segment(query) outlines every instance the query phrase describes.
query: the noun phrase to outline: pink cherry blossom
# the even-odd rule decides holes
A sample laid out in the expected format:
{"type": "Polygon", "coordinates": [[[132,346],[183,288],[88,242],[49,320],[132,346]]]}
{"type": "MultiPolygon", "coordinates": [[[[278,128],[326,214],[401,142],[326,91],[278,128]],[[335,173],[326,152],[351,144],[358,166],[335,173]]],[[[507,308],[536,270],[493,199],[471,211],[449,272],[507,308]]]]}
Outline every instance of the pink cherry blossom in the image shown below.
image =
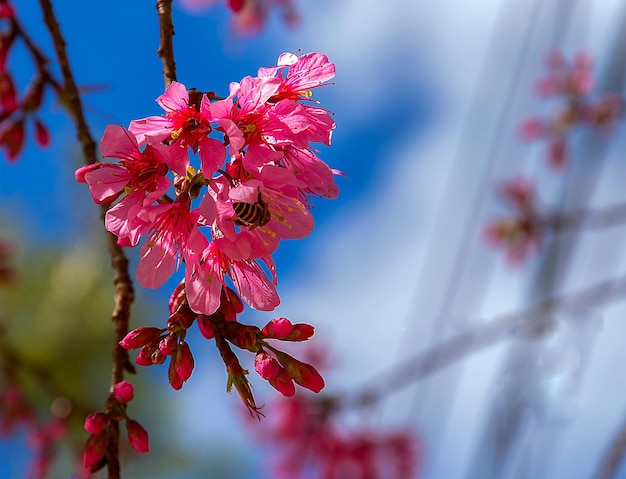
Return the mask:
{"type": "MultiPolygon", "coordinates": [[[[218,246],[218,242],[214,241],[206,249],[200,260],[194,263],[192,267],[187,267],[185,280],[187,297],[191,308],[196,312],[209,315],[214,313],[220,305],[220,295],[227,276],[231,278],[240,297],[253,308],[264,311],[272,311],[280,302],[275,287],[274,264],[268,256],[262,260],[268,265],[273,278],[269,278],[258,259],[234,259],[225,254],[218,246]]],[[[229,244],[226,240],[220,244],[229,244]]]]}
{"type": "Polygon", "coordinates": [[[190,211],[190,199],[184,195],[172,203],[144,207],[138,214],[146,223],[150,229],[146,242],[141,249],[140,261],[137,271],[137,279],[142,286],[157,289],[173,274],[179,261],[183,259],[189,260],[195,256],[201,254],[208,244],[206,237],[198,230],[197,221],[199,214],[198,210],[190,211]]]}
{"type": "Polygon", "coordinates": [[[310,99],[310,90],[323,85],[335,76],[335,65],[329,61],[328,56],[318,53],[309,53],[299,56],[287,52],[280,55],[277,62],[277,66],[260,68],[258,72],[258,77],[273,77],[277,76],[282,80],[277,94],[275,99],[282,99],[286,98],[295,99],[310,99]]]}
{"type": "Polygon", "coordinates": [[[179,150],[171,150],[167,146],[159,144],[146,146],[142,152],[133,134],[120,126],[109,125],[106,129],[100,144],[101,151],[104,157],[118,159],[119,164],[99,163],[85,166],[76,170],[76,179],[89,185],[94,201],[98,203],[105,203],[113,201],[124,192],[128,194],[137,191],[147,195],[150,202],[162,196],[172,183],[166,176],[171,169],[180,174],[185,174],[189,158],[179,150]]]}
{"type": "MultiPolygon", "coordinates": [[[[207,137],[212,132],[211,122],[215,121],[211,112],[210,102],[206,95],[197,94],[191,99],[186,87],[178,82],[172,82],[164,94],[156,100],[166,113],[161,117],[153,116],[131,122],[129,129],[137,138],[140,145],[150,141],[164,142],[172,146],[174,151],[186,151],[187,147],[199,154],[206,177],[211,176],[223,163],[226,151],[224,145],[216,139],[207,137]]],[[[184,171],[176,170],[177,174],[184,175],[184,171]]]]}

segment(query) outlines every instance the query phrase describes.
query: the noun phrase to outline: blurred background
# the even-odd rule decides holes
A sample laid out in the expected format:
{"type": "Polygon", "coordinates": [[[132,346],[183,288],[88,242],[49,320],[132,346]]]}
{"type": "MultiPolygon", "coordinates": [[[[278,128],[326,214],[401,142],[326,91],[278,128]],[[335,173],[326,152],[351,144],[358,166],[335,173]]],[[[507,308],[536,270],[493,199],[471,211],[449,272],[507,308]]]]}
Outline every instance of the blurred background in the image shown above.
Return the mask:
{"type": "MultiPolygon", "coordinates": [[[[347,410],[340,419],[348,427],[409,428],[421,439],[421,478],[593,478],[626,415],[622,375],[626,365],[624,307],[611,281],[621,278],[625,265],[623,224],[589,232],[584,229],[544,239],[541,249],[515,268],[483,239],[486,224],[508,211],[494,193],[502,181],[523,175],[534,183],[542,205],[559,209],[602,208],[624,202],[624,126],[618,121],[611,133],[584,130],[571,135],[569,167],[559,173],[547,166],[545,142],[521,141],[517,127],[525,118],[551,115],[559,104],[538,98],[532,84],[545,73],[544,56],[555,48],[570,59],[581,49],[591,54],[596,81],[591,96],[608,91],[623,95],[625,73],[626,3],[621,0],[506,0],[444,1],[300,0],[296,4],[301,17],[297,25],[287,26],[276,13],[253,38],[234,33],[225,5],[192,13],[174,2],[175,48],[178,78],[189,88],[227,93],[229,83],[273,64],[282,51],[325,52],[338,69],[334,84],[316,91],[314,97],[333,114],[337,124],[331,148],[323,148],[319,156],[342,173],[339,200],[313,200],[316,227],[309,239],[282,243],[276,255],[281,304],[274,314],[246,311],[241,321],[261,325],[278,315],[317,326],[313,341],[327,353],[326,394],[355,395],[372,390],[382,398],[373,405],[347,410]],[[587,297],[539,316],[524,314],[529,305],[560,295],[577,299],[576,292],[605,281],[607,285],[598,296],[587,297]],[[432,348],[459,337],[438,356],[432,348]],[[435,367],[414,358],[422,353],[435,367]]],[[[9,336],[30,358],[51,357],[60,380],[81,391],[97,407],[108,392],[110,271],[97,211],[85,186],[74,183],[73,170],[82,164],[73,126],[52,98],[43,119],[52,131],[52,143],[45,151],[29,143],[17,163],[0,162],[0,233],[14,243],[21,290],[3,292],[0,305],[9,336]]],[[[213,345],[196,336],[190,339],[197,370],[179,393],[168,387],[165,368],[140,368],[133,414],[151,433],[151,454],[128,463],[128,477],[177,478],[270,478],[264,466],[273,452],[261,446],[243,419],[238,397],[225,394],[226,374],[213,345]]],[[[55,4],[94,136],[99,137],[106,126],[162,113],[155,100],[163,91],[156,11],[152,2],[59,2],[55,4]]],[[[160,291],[138,290],[132,326],[165,324],[169,286],[160,291]]],[[[0,477],[22,477],[28,457],[24,436],[0,442],[0,477]]],[[[52,59],[54,55],[35,0],[22,0],[14,4],[24,25],[52,59]]],[[[19,84],[26,84],[33,68],[15,52],[9,64],[19,84]]],[[[257,377],[252,379],[260,403],[271,402],[277,393],[257,377]]],[[[72,477],[72,464],[61,460],[52,478],[72,477]]],[[[133,273],[138,251],[130,251],[133,273]]]]}

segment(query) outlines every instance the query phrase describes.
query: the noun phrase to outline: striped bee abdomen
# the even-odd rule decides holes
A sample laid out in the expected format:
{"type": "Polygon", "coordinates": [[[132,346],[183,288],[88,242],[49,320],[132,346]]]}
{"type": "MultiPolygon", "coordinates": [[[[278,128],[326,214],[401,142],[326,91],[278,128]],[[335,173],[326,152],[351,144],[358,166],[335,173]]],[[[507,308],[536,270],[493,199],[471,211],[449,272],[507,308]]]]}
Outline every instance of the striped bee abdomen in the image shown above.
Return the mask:
{"type": "Polygon", "coordinates": [[[246,226],[252,229],[267,224],[270,220],[270,213],[266,203],[262,201],[259,194],[259,199],[256,203],[238,202],[233,203],[233,208],[237,217],[234,222],[241,226],[246,226]]]}

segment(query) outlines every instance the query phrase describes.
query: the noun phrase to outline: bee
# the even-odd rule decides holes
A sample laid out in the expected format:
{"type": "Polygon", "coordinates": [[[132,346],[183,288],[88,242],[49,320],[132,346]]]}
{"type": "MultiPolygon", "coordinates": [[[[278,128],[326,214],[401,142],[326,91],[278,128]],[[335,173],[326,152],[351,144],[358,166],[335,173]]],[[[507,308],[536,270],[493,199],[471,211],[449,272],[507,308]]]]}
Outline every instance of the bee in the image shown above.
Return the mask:
{"type": "Polygon", "coordinates": [[[238,225],[248,227],[251,229],[266,225],[270,220],[270,212],[267,204],[262,200],[260,190],[256,203],[240,202],[234,202],[232,205],[237,217],[234,222],[238,225]]]}

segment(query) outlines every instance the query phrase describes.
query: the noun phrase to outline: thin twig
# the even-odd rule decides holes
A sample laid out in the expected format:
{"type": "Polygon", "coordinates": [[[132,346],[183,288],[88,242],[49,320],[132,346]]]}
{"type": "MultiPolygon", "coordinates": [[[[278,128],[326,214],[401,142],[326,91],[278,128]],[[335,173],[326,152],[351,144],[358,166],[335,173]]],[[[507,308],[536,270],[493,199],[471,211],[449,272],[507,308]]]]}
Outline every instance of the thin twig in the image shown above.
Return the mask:
{"type": "MultiPolygon", "coordinates": [[[[124,371],[129,366],[128,352],[118,344],[129,330],[130,307],[134,298],[134,294],[132,282],[128,273],[128,261],[122,249],[117,243],[115,235],[107,232],[107,243],[114,272],[113,283],[115,287],[114,300],[114,306],[112,317],[114,324],[114,340],[112,358],[111,394],[114,385],[124,379],[124,371]]],[[[46,25],[51,34],[64,82],[64,94],[68,109],[75,122],[79,141],[82,146],[85,164],[91,164],[98,161],[95,141],[91,135],[84,114],[79,93],[70,65],[66,49],[66,43],[63,37],[50,0],[39,0],[46,25]]],[[[108,474],[109,479],[120,479],[119,456],[119,427],[114,427],[110,432],[106,453],[108,474]]],[[[110,205],[101,205],[101,215],[103,219],[110,205]]]]}
{"type": "Polygon", "coordinates": [[[547,322],[551,321],[550,315],[577,311],[583,308],[595,307],[623,298],[626,293],[626,276],[615,279],[604,281],[572,293],[546,299],[526,309],[496,317],[487,324],[458,335],[412,357],[391,369],[365,382],[366,386],[357,389],[357,393],[347,393],[338,396],[339,408],[361,407],[372,404],[418,381],[500,341],[514,336],[517,331],[539,331],[547,322]],[[384,391],[375,385],[382,384],[386,385],[384,391]]]}
{"type": "Polygon", "coordinates": [[[156,5],[159,19],[160,35],[160,42],[157,54],[161,58],[163,66],[164,81],[166,89],[173,81],[176,81],[176,65],[174,59],[173,37],[175,32],[172,20],[172,7],[171,9],[172,0],[157,0],[156,5]]]}
{"type": "Polygon", "coordinates": [[[612,227],[626,222],[626,202],[601,209],[581,209],[569,212],[559,213],[553,214],[541,219],[541,225],[557,232],[564,230],[578,229],[582,228],[593,229],[600,229],[612,227]]]}

